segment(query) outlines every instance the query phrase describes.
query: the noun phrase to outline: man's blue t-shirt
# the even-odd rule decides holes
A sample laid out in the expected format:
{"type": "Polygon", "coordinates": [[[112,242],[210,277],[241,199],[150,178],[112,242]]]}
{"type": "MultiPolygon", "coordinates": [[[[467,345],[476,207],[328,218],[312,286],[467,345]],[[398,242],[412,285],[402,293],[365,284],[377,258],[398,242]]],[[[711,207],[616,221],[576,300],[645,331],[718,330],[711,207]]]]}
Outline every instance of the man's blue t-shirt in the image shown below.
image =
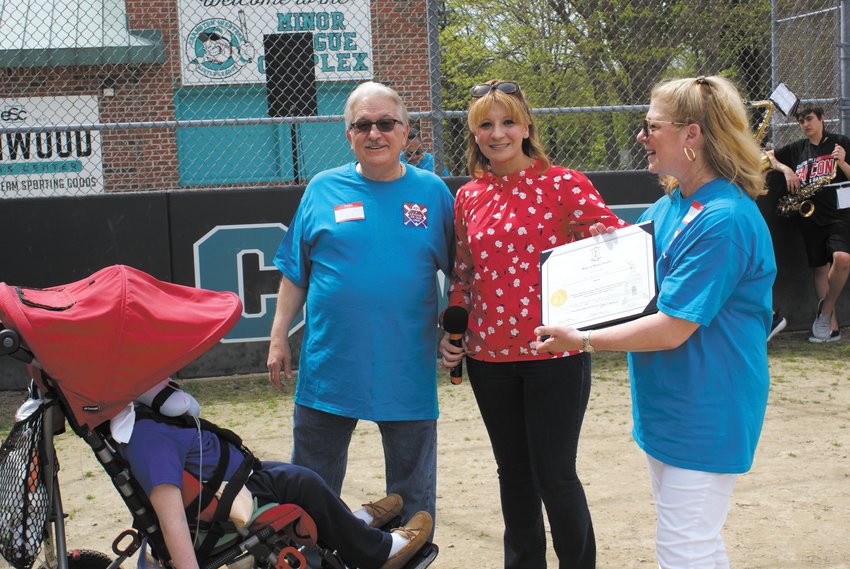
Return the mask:
{"type": "Polygon", "coordinates": [[[307,290],[306,317],[295,399],[295,403],[337,415],[375,421],[437,419],[436,374],[437,270],[449,275],[453,236],[453,196],[439,177],[418,168],[407,168],[404,176],[392,182],[374,182],[357,173],[354,162],[319,174],[309,183],[294,218],[273,261],[287,279],[307,290]]]}
{"type": "Polygon", "coordinates": [[[642,215],[639,221],[653,220],[655,226],[659,310],[665,314],[700,324],[692,336],[677,349],[629,354],[634,426],[633,435],[640,448],[661,462],[682,468],[719,473],[743,473],[750,469],[763,422],[769,387],[766,338],[771,324],[773,283],[777,270],[769,231],[754,201],[728,180],[719,179],[704,185],[688,198],[683,198],[677,189],[669,196],[662,197],[642,215]]]}

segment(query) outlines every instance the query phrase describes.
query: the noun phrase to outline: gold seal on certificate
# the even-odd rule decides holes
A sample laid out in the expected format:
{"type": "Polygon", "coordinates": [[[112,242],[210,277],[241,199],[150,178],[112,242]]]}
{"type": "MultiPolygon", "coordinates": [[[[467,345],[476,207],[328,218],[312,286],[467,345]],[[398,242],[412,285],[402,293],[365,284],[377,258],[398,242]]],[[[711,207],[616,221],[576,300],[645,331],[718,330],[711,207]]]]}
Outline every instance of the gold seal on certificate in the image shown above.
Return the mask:
{"type": "Polygon", "coordinates": [[[541,255],[541,292],[543,325],[569,326],[581,329],[602,327],[656,312],[655,302],[656,294],[654,235],[652,222],[619,229],[611,233],[588,238],[545,251],[541,255]]]}
{"type": "Polygon", "coordinates": [[[559,289],[551,293],[550,299],[550,304],[554,307],[560,307],[564,305],[567,299],[567,292],[563,289],[559,289]]]}

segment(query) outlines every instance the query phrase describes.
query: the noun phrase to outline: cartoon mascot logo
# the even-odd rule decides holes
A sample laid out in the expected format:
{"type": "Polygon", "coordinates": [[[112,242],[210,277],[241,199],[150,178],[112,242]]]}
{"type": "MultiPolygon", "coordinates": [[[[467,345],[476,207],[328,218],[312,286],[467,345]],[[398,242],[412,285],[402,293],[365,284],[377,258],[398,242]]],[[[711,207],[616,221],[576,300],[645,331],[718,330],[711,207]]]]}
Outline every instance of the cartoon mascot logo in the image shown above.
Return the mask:
{"type": "Polygon", "coordinates": [[[238,15],[241,26],[228,20],[215,18],[202,21],[193,28],[186,41],[186,51],[189,62],[188,71],[197,72],[212,79],[222,79],[232,76],[255,58],[255,47],[247,40],[247,29],[244,12],[240,10],[238,15]]]}

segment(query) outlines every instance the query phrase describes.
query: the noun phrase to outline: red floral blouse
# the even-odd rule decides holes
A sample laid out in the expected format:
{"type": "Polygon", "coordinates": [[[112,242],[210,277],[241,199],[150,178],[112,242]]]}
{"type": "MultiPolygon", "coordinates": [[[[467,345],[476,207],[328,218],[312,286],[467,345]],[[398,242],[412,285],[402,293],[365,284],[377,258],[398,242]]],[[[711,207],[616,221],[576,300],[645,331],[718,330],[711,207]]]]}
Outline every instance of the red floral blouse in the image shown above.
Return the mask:
{"type": "Polygon", "coordinates": [[[581,172],[553,165],[543,174],[539,174],[537,162],[531,168],[501,178],[488,173],[467,183],[458,190],[455,203],[456,256],[449,295],[449,304],[466,307],[471,315],[465,341],[474,359],[493,362],[542,359],[574,354],[539,354],[529,345],[535,340],[534,329],[541,324],[541,308],[539,259],[541,251],[590,236],[588,226],[601,221],[607,226],[626,226],[608,208],[590,181],[581,172]]]}

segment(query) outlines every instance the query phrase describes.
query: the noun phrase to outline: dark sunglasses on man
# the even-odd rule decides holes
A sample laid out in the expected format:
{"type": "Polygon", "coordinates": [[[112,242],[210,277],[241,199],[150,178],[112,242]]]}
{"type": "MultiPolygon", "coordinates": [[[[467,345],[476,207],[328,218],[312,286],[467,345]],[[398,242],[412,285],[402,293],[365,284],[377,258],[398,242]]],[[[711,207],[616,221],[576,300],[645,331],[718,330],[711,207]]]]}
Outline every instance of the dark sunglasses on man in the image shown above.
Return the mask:
{"type": "Polygon", "coordinates": [[[403,123],[397,119],[386,118],[375,121],[371,121],[364,119],[360,119],[350,124],[350,128],[358,131],[362,133],[367,133],[371,132],[372,126],[375,125],[379,131],[385,133],[392,132],[394,129],[396,124],[402,125],[403,123]]]}
{"type": "Polygon", "coordinates": [[[405,156],[405,158],[409,160],[415,156],[420,156],[424,154],[424,152],[421,148],[413,151],[406,151],[404,152],[405,156]]]}
{"type": "Polygon", "coordinates": [[[495,89],[507,94],[512,94],[519,91],[519,85],[514,82],[497,82],[499,83],[477,85],[471,89],[471,94],[473,98],[481,98],[495,89]]]}

